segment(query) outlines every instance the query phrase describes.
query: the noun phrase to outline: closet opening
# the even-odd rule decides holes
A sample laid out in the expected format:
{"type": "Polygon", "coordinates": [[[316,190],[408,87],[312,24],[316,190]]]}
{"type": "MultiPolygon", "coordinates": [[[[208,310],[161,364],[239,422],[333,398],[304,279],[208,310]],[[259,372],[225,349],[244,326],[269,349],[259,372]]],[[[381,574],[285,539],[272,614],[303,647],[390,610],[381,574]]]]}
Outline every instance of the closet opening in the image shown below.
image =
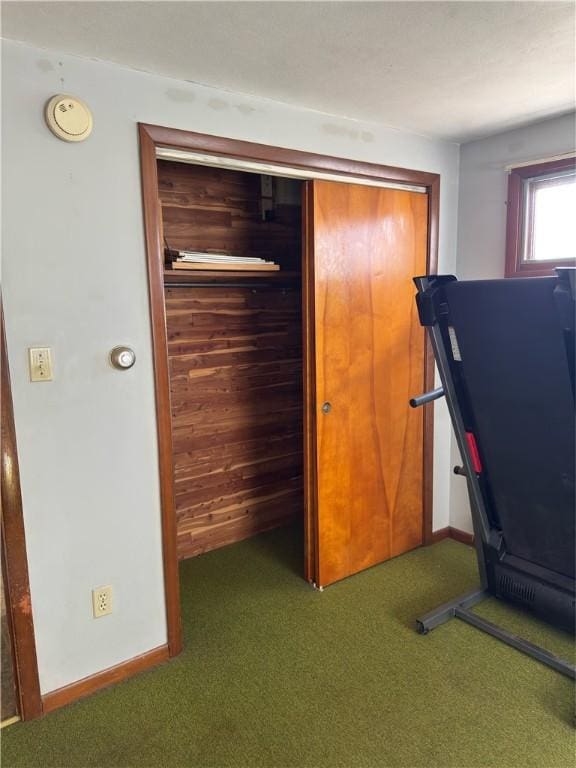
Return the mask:
{"type": "Polygon", "coordinates": [[[432,540],[433,410],[416,413],[407,405],[411,396],[434,386],[434,357],[417,318],[412,276],[435,273],[437,264],[440,179],[436,173],[380,165],[140,123],[140,153],[154,366],[168,653],[175,657],[182,648],[179,561],[276,528],[274,554],[320,589],[432,540]],[[290,552],[304,554],[298,566],[290,552]]]}
{"type": "Polygon", "coordinates": [[[288,550],[303,552],[299,571],[304,575],[302,271],[302,180],[164,159],[156,159],[162,242],[165,258],[163,274],[167,346],[177,558],[182,560],[228,545],[281,526],[288,550]]]}

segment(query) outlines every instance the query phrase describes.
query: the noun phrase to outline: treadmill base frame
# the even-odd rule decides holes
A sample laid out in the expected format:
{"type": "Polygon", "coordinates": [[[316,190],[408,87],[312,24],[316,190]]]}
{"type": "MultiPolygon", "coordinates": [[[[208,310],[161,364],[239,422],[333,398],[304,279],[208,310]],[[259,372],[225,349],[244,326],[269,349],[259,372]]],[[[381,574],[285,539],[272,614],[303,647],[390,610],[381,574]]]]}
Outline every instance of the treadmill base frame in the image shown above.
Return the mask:
{"type": "Polygon", "coordinates": [[[515,634],[510,632],[469,610],[473,606],[490,596],[490,591],[483,589],[478,589],[463,594],[444,604],[415,621],[417,630],[420,634],[426,634],[433,629],[453,618],[458,618],[539,661],[572,679],[576,679],[576,667],[565,660],[515,634]]]}

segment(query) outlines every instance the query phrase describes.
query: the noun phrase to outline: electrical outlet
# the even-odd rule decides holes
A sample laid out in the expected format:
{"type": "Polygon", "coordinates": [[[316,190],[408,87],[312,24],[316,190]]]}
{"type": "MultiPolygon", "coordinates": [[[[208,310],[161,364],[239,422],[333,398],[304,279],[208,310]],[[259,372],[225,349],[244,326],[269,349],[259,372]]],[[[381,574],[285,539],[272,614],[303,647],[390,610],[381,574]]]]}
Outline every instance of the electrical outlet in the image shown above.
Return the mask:
{"type": "Polygon", "coordinates": [[[112,613],[112,586],[104,586],[92,590],[93,614],[94,618],[98,618],[112,613]]]}
{"type": "Polygon", "coordinates": [[[53,379],[52,367],[51,348],[29,348],[29,358],[30,378],[31,382],[50,381],[53,379]]]}

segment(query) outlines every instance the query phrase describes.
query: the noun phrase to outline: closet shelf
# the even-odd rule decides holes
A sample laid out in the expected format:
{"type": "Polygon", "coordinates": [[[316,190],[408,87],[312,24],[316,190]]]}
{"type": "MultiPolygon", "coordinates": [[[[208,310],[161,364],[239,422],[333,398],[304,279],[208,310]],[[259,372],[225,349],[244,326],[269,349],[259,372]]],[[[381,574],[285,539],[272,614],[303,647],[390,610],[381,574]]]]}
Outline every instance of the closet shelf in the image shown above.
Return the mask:
{"type": "Polygon", "coordinates": [[[228,283],[232,280],[239,283],[243,281],[250,282],[254,280],[270,282],[292,282],[300,280],[302,273],[295,271],[249,271],[245,270],[233,271],[193,270],[187,271],[164,269],[164,285],[171,285],[185,284],[190,282],[197,283],[228,283]]]}

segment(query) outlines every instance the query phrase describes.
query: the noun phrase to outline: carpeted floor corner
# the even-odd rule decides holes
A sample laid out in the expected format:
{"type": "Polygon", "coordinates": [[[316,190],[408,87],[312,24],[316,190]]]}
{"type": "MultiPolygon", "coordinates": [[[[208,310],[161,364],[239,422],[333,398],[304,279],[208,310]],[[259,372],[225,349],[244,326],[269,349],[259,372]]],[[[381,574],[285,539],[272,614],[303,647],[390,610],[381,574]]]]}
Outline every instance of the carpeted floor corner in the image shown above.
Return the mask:
{"type": "MultiPolygon", "coordinates": [[[[573,768],[575,756],[574,689],[570,680],[457,620],[420,637],[413,629],[414,617],[476,584],[476,569],[473,549],[449,540],[392,560],[317,593],[301,579],[301,543],[291,530],[278,530],[182,563],[181,576],[185,645],[183,655],[160,667],[34,722],[18,724],[2,731],[2,767],[113,768],[144,767],[229,768],[337,768],[491,768],[573,768]]],[[[562,655],[574,658],[574,647],[569,637],[492,600],[476,610],[562,655]]]]}

